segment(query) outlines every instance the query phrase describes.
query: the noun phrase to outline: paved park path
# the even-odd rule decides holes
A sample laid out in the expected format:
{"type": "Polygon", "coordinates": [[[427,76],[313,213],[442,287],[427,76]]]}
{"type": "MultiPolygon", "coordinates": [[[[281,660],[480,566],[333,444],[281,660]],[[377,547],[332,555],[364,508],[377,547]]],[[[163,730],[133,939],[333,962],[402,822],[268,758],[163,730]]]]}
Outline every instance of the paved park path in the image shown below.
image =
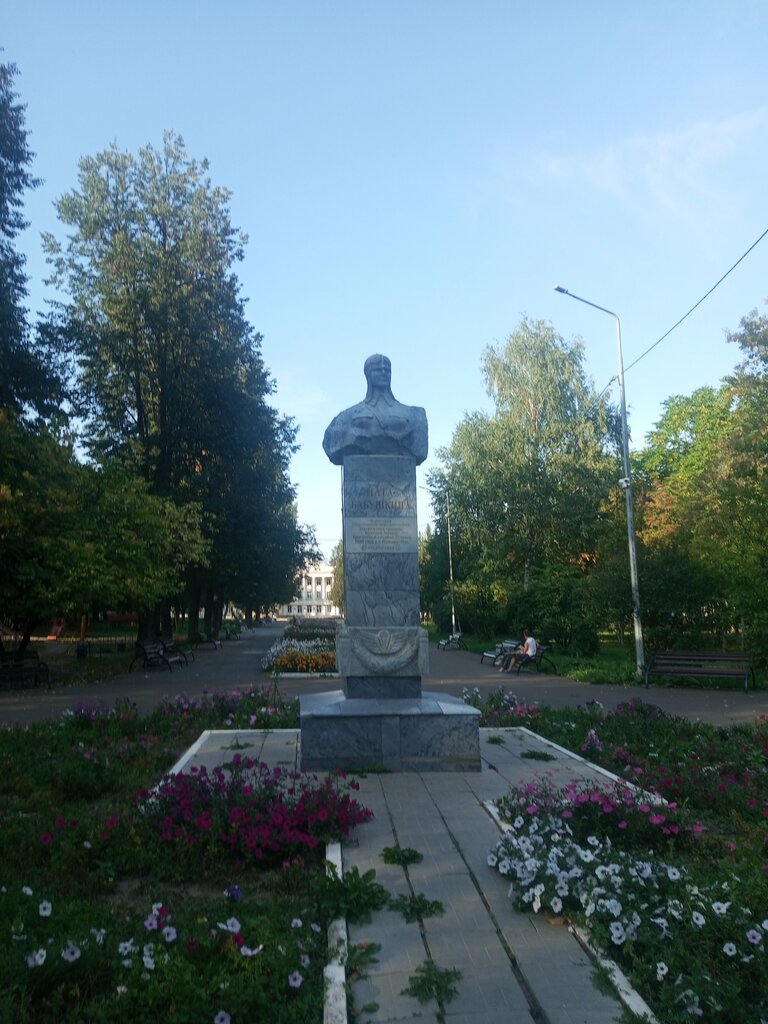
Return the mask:
{"type": "MultiPolygon", "coordinates": [[[[423,689],[460,695],[463,687],[476,687],[484,694],[503,686],[525,702],[537,702],[554,707],[575,707],[589,700],[600,700],[607,709],[634,697],[649,701],[673,714],[715,724],[747,723],[768,712],[768,690],[704,690],[689,686],[676,688],[596,685],[527,670],[519,675],[499,674],[487,661],[481,665],[479,655],[459,650],[440,651],[430,646],[430,673],[423,681],[423,689]]],[[[150,711],[163,697],[183,693],[192,698],[212,691],[244,688],[271,681],[261,670],[261,662],[269,647],[282,635],[283,625],[269,624],[244,633],[240,640],[225,641],[219,650],[199,648],[193,663],[172,672],[161,671],[125,673],[100,682],[82,686],[43,688],[0,692],[0,723],[26,722],[58,717],[61,712],[82,702],[100,701],[111,706],[117,699],[131,699],[144,711],[150,711]]],[[[280,691],[288,696],[343,688],[338,679],[318,678],[280,679],[280,691]]],[[[132,656],[126,654],[126,668],[132,656]]]]}

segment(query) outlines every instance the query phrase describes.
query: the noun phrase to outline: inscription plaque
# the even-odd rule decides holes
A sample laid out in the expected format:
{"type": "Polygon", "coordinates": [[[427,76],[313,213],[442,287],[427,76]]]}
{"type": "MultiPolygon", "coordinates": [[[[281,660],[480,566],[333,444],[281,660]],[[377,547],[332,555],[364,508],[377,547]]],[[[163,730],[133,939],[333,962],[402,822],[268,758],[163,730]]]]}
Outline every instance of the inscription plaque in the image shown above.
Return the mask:
{"type": "Polygon", "coordinates": [[[415,518],[356,517],[345,520],[344,550],[351,554],[371,553],[384,554],[397,554],[418,552],[418,536],[415,518]]]}

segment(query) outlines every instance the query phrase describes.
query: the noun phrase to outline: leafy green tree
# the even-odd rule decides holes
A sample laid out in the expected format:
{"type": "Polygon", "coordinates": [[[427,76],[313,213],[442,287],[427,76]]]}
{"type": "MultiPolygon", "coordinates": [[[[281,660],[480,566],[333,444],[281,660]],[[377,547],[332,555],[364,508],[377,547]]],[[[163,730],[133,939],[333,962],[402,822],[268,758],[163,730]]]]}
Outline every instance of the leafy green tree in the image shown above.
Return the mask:
{"type": "Polygon", "coordinates": [[[295,426],[268,403],[274,386],[261,357],[261,338],[247,322],[234,265],[242,259],[245,237],[230,224],[228,191],[210,185],[207,163],[190,159],[180,138],[167,132],[160,152],[147,145],[136,158],[113,147],[80,163],[78,187],[58,200],[59,218],[70,230],[64,245],[48,234],[45,244],[53,270],[52,281],[70,298],[58,306],[51,325],[68,344],[85,426],[83,444],[98,462],[114,457],[144,479],[156,495],[199,505],[210,554],[207,564],[189,570],[190,629],[197,631],[197,608],[204,604],[206,628],[216,630],[227,595],[252,603],[271,604],[265,581],[273,588],[289,584],[311,537],[295,523],[294,492],[286,470],[295,446],[295,426]]]}
{"type": "Polygon", "coordinates": [[[712,478],[720,475],[722,461],[733,427],[733,388],[726,384],[719,388],[703,387],[689,396],[673,396],[664,403],[664,413],[648,437],[646,446],[638,459],[638,489],[640,536],[644,553],[641,586],[645,639],[650,647],[698,647],[715,637],[721,638],[733,624],[733,608],[729,597],[730,585],[717,535],[718,527],[713,523],[712,478]]]}
{"type": "Polygon", "coordinates": [[[190,504],[180,509],[172,501],[149,494],[147,484],[113,466],[103,470],[77,462],[70,445],[55,437],[47,428],[23,423],[0,411],[0,564],[0,616],[20,623],[25,645],[36,625],[64,616],[70,621],[92,611],[109,608],[128,610],[143,609],[183,584],[184,571],[189,560],[204,561],[206,553],[200,527],[199,509],[190,504]]]}
{"type": "Polygon", "coordinates": [[[333,548],[330,558],[330,562],[333,572],[333,583],[329,595],[331,602],[343,615],[345,604],[344,564],[343,549],[343,542],[339,541],[333,548]]]}
{"type": "Polygon", "coordinates": [[[29,170],[33,157],[28,145],[28,133],[25,126],[25,107],[19,103],[14,86],[18,70],[14,64],[0,64],[0,408],[12,411],[17,415],[35,410],[49,414],[55,410],[60,391],[57,380],[47,367],[30,335],[25,306],[28,280],[25,270],[25,256],[15,248],[15,238],[29,225],[23,214],[23,198],[26,191],[37,187],[41,183],[29,170]]]}
{"type": "Polygon", "coordinates": [[[566,343],[547,322],[523,320],[504,344],[486,349],[482,363],[486,387],[496,406],[494,414],[470,413],[456,428],[450,447],[440,453],[445,467],[429,479],[439,521],[450,495],[453,554],[457,593],[472,604],[463,608],[463,617],[472,624],[528,623],[535,603],[535,586],[553,566],[570,566],[582,574],[589,568],[585,555],[594,549],[602,502],[618,478],[619,424],[617,413],[603,396],[597,395],[583,369],[583,347],[579,341],[566,343]]]}

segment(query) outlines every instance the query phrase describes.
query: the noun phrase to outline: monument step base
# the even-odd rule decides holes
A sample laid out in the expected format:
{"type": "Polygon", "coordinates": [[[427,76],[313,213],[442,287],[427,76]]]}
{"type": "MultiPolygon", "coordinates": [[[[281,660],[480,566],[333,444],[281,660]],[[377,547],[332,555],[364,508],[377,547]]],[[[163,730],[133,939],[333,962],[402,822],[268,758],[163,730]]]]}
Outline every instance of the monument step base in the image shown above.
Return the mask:
{"type": "Polygon", "coordinates": [[[411,699],[419,699],[422,695],[422,685],[421,676],[354,676],[346,675],[346,694],[348,699],[380,699],[387,700],[404,698],[411,699]]]}
{"type": "Polygon", "coordinates": [[[384,770],[393,772],[480,771],[479,728],[480,712],[449,694],[429,693],[417,698],[349,698],[341,691],[300,696],[301,768],[308,771],[336,769],[353,772],[384,770]]]}

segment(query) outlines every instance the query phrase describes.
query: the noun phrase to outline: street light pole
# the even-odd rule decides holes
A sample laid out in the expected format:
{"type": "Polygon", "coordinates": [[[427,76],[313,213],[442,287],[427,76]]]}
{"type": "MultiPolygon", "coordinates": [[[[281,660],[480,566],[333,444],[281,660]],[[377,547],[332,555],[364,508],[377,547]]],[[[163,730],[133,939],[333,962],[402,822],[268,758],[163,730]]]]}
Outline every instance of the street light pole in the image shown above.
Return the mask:
{"type": "Polygon", "coordinates": [[[620,319],[616,313],[570,292],[561,286],[556,286],[556,291],[588,305],[613,317],[616,323],[618,358],[618,376],[622,431],[622,448],[624,477],[619,482],[625,492],[629,556],[636,658],[636,673],[638,678],[643,678],[645,663],[641,619],[635,531],[633,493],[628,441],[628,434],[620,319]]]}
{"type": "Polygon", "coordinates": [[[451,528],[450,521],[450,500],[448,492],[446,491],[447,524],[448,534],[449,573],[451,605],[452,629],[452,635],[457,633],[454,594],[454,584],[452,554],[451,528]]]}

